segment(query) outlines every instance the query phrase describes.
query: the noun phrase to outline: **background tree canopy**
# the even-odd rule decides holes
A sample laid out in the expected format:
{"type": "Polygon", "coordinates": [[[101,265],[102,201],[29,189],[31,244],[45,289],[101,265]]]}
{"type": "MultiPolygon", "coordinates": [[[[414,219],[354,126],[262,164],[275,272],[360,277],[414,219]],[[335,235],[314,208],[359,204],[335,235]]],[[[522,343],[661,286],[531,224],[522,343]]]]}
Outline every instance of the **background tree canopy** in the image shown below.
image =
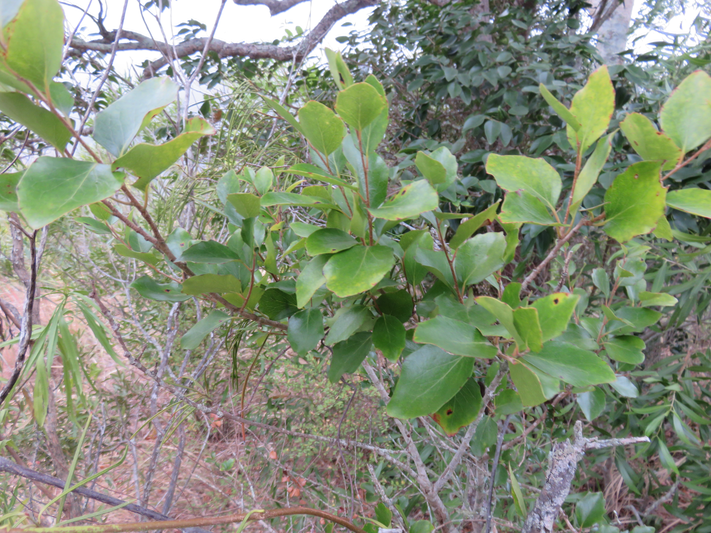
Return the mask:
{"type": "Polygon", "coordinates": [[[51,0],[4,0],[0,2],[0,133],[3,138],[0,211],[0,457],[0,531],[103,531],[256,529],[267,530],[429,533],[582,531],[647,533],[710,532],[711,316],[711,52],[708,5],[648,1],[631,20],[632,6],[615,2],[347,0],[327,8],[323,17],[273,43],[222,41],[215,31],[234,12],[256,6],[277,15],[306,4],[305,0],[237,0],[220,2],[217,20],[173,20],[170,2],[124,0],[119,26],[111,27],[104,2],[87,8],[73,25],[75,6],[51,0]],[[684,9],[691,31],[628,49],[627,34],[645,36],[684,9]],[[130,75],[120,71],[117,59],[139,51],[153,54],[130,75]],[[346,16],[370,10],[368,29],[339,26],[346,16]],[[126,9],[140,7],[146,30],[127,26],[126,9]],[[317,48],[330,31],[344,47],[340,52],[317,48]]]}

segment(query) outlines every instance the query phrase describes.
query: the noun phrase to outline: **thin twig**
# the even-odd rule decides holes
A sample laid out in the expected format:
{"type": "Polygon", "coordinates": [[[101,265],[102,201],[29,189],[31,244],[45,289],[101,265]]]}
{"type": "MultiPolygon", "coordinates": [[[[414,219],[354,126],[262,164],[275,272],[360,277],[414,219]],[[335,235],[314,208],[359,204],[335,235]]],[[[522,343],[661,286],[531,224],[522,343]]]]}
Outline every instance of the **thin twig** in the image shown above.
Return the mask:
{"type": "Polygon", "coordinates": [[[496,473],[498,466],[503,440],[506,433],[511,416],[509,413],[504,420],[498,434],[496,446],[489,482],[486,510],[486,518],[485,533],[490,533],[491,526],[493,497],[496,473]]]}

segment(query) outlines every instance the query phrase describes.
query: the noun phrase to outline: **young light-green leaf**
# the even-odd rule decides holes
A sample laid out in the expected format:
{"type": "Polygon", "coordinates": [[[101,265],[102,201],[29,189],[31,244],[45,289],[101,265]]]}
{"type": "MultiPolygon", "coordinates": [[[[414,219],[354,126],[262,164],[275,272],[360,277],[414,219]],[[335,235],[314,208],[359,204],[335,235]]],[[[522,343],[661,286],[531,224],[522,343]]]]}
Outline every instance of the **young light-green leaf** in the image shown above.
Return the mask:
{"type": "Polygon", "coordinates": [[[260,198],[254,194],[248,193],[235,193],[227,195],[227,200],[235,209],[237,213],[246,219],[253,218],[259,216],[261,207],[260,204],[260,198]]]}
{"type": "Polygon", "coordinates": [[[374,217],[389,220],[398,221],[417,217],[423,213],[434,210],[438,207],[439,197],[437,193],[426,180],[419,180],[404,187],[395,195],[384,203],[381,207],[368,210],[374,217]]]}
{"type": "Polygon", "coordinates": [[[156,177],[166,170],[180,158],[196,140],[203,136],[215,134],[215,129],[202,118],[192,118],[187,121],[184,131],[175,138],[161,145],[154,145],[143,143],[134,146],[125,154],[114,162],[113,169],[124,168],[140,178],[132,185],[141,190],[145,190],[146,186],[156,177]]]}
{"type": "Polygon", "coordinates": [[[543,159],[536,159],[523,156],[500,156],[496,154],[490,154],[487,160],[486,167],[487,172],[493,176],[500,187],[510,193],[521,191],[528,193],[540,201],[549,209],[554,210],[559,197],[562,185],[561,179],[557,171],[543,159]]]}
{"type": "Polygon", "coordinates": [[[711,218],[711,190],[696,188],[687,188],[685,189],[672,191],[667,194],[666,201],[667,205],[675,209],[695,215],[707,218],[711,218]]]}
{"type": "Polygon", "coordinates": [[[336,101],[336,111],[349,126],[357,131],[361,131],[375,120],[385,108],[387,104],[386,98],[378,93],[378,91],[368,83],[363,82],[356,83],[339,92],[336,101]]]}
{"type": "Polygon", "coordinates": [[[110,105],[105,109],[96,115],[94,129],[94,140],[116,157],[122,156],[138,132],[156,115],[166,106],[175,100],[177,96],[178,87],[169,77],[155,77],[145,81],[110,105]]]}
{"type": "Polygon", "coordinates": [[[666,197],[666,190],[660,183],[660,176],[661,162],[640,162],[632,165],[623,173],[616,177],[605,196],[605,217],[606,222],[604,229],[609,236],[620,242],[625,242],[638,235],[649,233],[656,227],[658,219],[663,216],[666,197]]]}
{"type": "Polygon", "coordinates": [[[620,124],[620,128],[637,154],[645,160],[665,161],[664,170],[669,170],[675,167],[683,155],[682,151],[666,133],[658,131],[652,122],[644,115],[637,113],[630,113],[620,124]]]}
{"type": "Polygon", "coordinates": [[[329,108],[319,102],[313,101],[309,101],[306,105],[299,110],[298,114],[300,127],[303,134],[311,144],[315,150],[326,156],[334,152],[339,148],[346,133],[345,127],[342,120],[329,108]]]}
{"type": "Polygon", "coordinates": [[[539,84],[539,88],[541,95],[551,107],[558,115],[562,119],[573,128],[573,130],[577,132],[581,128],[581,124],[565,105],[555,98],[555,96],[547,89],[543,83],[539,84]]]}
{"type": "Polygon", "coordinates": [[[684,154],[700,145],[711,137],[711,94],[711,76],[704,71],[698,70],[687,77],[673,92],[660,111],[660,123],[665,134],[669,136],[684,154]]]}
{"type": "Polygon", "coordinates": [[[395,262],[392,249],[384,246],[356,246],[332,256],[326,264],[323,269],[327,287],[339,297],[343,298],[359,294],[372,288],[389,272],[395,262]]]}
{"type": "Polygon", "coordinates": [[[474,363],[474,358],[452,355],[434,346],[427,345],[410,354],[403,362],[401,374],[387,408],[387,414],[392,417],[404,419],[427,415],[437,411],[459,391],[471,375],[474,363]]]}
{"type": "Polygon", "coordinates": [[[581,127],[576,130],[570,123],[567,128],[567,135],[571,146],[583,153],[602,135],[607,131],[615,106],[615,92],[609,74],[607,66],[603,65],[591,74],[584,88],[576,93],[571,104],[570,111],[580,123],[581,127]]]}
{"type": "Polygon", "coordinates": [[[597,144],[592,154],[587,160],[578,177],[573,194],[571,208],[571,212],[575,212],[597,181],[600,173],[608,159],[611,148],[611,143],[615,133],[609,135],[600,139],[597,144]]]}
{"type": "Polygon", "coordinates": [[[74,160],[66,158],[39,157],[25,172],[17,187],[17,192],[20,210],[30,226],[37,230],[79,207],[108,198],[121,187],[125,175],[120,172],[112,172],[109,165],[74,160]]]}
{"type": "Polygon", "coordinates": [[[415,163],[417,168],[428,181],[433,185],[444,183],[446,178],[446,171],[443,165],[438,161],[432,158],[423,152],[418,151],[416,156],[415,163]]]}

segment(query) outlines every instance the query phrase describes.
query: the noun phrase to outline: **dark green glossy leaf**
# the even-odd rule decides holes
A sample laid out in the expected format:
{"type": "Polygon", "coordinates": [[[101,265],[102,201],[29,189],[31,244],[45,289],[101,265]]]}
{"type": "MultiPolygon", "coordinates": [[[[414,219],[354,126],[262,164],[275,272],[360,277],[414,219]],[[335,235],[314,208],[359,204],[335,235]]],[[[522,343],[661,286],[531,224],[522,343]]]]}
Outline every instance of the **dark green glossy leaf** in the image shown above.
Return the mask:
{"type": "Polygon", "coordinates": [[[397,318],[403,323],[408,321],[412,317],[413,309],[413,303],[412,298],[406,289],[387,293],[377,298],[377,307],[381,313],[393,316],[397,318]]]}
{"type": "Polygon", "coordinates": [[[322,228],[312,233],[306,240],[306,248],[310,256],[314,256],[324,254],[330,254],[348,249],[358,244],[356,240],[346,232],[333,228],[322,228]]]}
{"type": "Polygon", "coordinates": [[[322,255],[313,258],[302,270],[297,279],[296,284],[296,289],[297,303],[299,308],[306,306],[317,290],[327,281],[323,273],[323,268],[329,259],[329,256],[322,255]]]}
{"type": "Polygon", "coordinates": [[[397,418],[407,419],[430,414],[437,411],[459,391],[471,375],[474,363],[474,358],[452,355],[434,346],[427,345],[410,354],[403,362],[401,374],[387,408],[388,415],[397,418]]]}
{"type": "Polygon", "coordinates": [[[293,350],[300,355],[307,353],[315,348],[324,335],[323,317],[319,309],[306,309],[296,313],[290,317],[288,323],[287,338],[293,350]]]}
{"type": "Polygon", "coordinates": [[[569,384],[582,387],[615,381],[615,375],[607,364],[595,354],[579,348],[573,345],[556,341],[550,341],[544,344],[542,351],[536,354],[531,353],[523,356],[522,360],[527,364],[531,365],[544,372],[569,384]]]}
{"type": "Polygon", "coordinates": [[[459,283],[459,287],[463,290],[470,285],[479,283],[504,266],[503,255],[506,248],[506,241],[503,233],[497,233],[489,232],[472,237],[465,242],[457,249],[454,267],[459,283]]]}
{"type": "Polygon", "coordinates": [[[347,340],[336,344],[333,348],[333,355],[328,373],[328,378],[331,383],[336,383],[344,373],[352,373],[356,371],[367,356],[371,349],[372,345],[372,333],[362,332],[354,335],[347,340]]]}
{"type": "Polygon", "coordinates": [[[406,344],[406,331],[401,321],[397,317],[385,314],[376,321],[374,326],[372,335],[373,343],[376,349],[380,350],[385,358],[393,362],[397,361],[406,344]]]}
{"type": "Polygon", "coordinates": [[[645,348],[645,344],[643,340],[634,336],[619,336],[611,339],[604,344],[606,352],[611,359],[625,363],[636,365],[641,364],[645,358],[643,351],[645,348]]]}
{"type": "Polygon", "coordinates": [[[591,422],[599,416],[601,415],[604,410],[606,402],[606,396],[604,391],[598,387],[589,392],[580,393],[576,395],[576,400],[587,420],[591,422]]]}
{"type": "Polygon", "coordinates": [[[334,318],[335,320],[331,326],[328,334],[325,340],[325,345],[332,345],[346,340],[359,330],[368,317],[372,316],[370,310],[366,307],[362,305],[355,305],[350,307],[342,308],[337,312],[334,318]]]}
{"type": "Polygon", "coordinates": [[[440,315],[432,319],[420,323],[415,331],[413,339],[417,343],[432,344],[452,354],[469,357],[492,358],[496,356],[497,348],[490,344],[476,328],[466,323],[440,315]]]}
{"type": "Polygon", "coordinates": [[[296,304],[296,295],[292,293],[288,293],[274,288],[266,290],[259,301],[259,309],[272,320],[282,320],[289,317],[297,312],[298,308],[296,304]]]}

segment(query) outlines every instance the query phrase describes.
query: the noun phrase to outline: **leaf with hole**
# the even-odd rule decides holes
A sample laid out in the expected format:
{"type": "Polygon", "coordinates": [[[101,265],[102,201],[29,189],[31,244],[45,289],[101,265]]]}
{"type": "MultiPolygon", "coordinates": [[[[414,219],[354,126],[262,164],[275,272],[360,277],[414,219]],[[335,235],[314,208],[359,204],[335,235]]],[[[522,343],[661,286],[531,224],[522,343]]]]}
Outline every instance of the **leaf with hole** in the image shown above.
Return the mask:
{"type": "Polygon", "coordinates": [[[578,303],[580,296],[576,294],[566,293],[555,293],[539,299],[531,304],[533,308],[537,309],[542,333],[542,340],[545,342],[561,335],[567,328],[573,313],[578,303]]]}
{"type": "Polygon", "coordinates": [[[439,424],[448,436],[454,436],[462,428],[469,425],[476,419],[482,404],[482,398],[480,388],[478,382],[470,377],[464,385],[451,400],[446,403],[436,412],[431,415],[434,421],[439,424]]]}

